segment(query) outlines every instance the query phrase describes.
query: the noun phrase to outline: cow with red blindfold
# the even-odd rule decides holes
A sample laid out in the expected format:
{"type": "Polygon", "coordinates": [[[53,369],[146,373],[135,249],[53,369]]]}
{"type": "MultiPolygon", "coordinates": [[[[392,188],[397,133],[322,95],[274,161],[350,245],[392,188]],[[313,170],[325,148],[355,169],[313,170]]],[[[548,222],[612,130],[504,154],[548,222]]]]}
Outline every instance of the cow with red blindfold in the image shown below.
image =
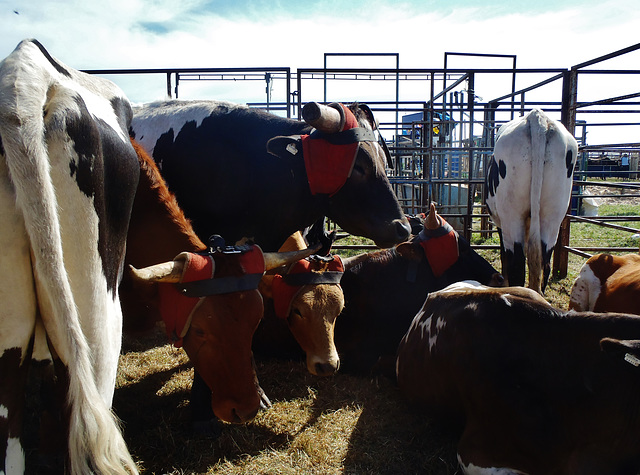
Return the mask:
{"type": "MultiPolygon", "coordinates": [[[[264,275],[259,288],[265,299],[265,315],[254,336],[253,349],[257,356],[289,358],[300,358],[304,352],[308,372],[318,376],[326,376],[334,374],[339,368],[340,361],[334,342],[334,334],[335,322],[344,306],[344,297],[340,283],[344,270],[341,257],[333,255],[324,256],[314,255],[282,267],[264,275]]],[[[308,246],[299,231],[290,237],[280,249],[281,252],[304,249],[308,246]]]]}
{"type": "Polygon", "coordinates": [[[230,243],[248,237],[268,251],[276,251],[291,234],[309,226],[322,216],[327,216],[349,233],[370,238],[382,247],[388,247],[408,239],[410,228],[385,173],[387,154],[384,144],[376,139],[376,122],[368,106],[356,103],[348,107],[341,104],[323,105],[309,102],[303,110],[304,122],[280,117],[241,105],[215,101],[166,101],[147,104],[135,109],[130,134],[152,155],[168,185],[200,237],[206,239],[213,234],[223,235],[230,243]]]}
{"type": "Polygon", "coordinates": [[[433,202],[420,232],[409,241],[400,244],[392,249],[377,251],[343,259],[345,272],[341,282],[345,297],[345,308],[336,323],[335,336],[343,370],[353,373],[366,374],[373,372],[395,377],[395,357],[398,344],[429,293],[439,290],[457,281],[473,279],[491,286],[502,286],[505,280],[486,260],[472,249],[469,243],[452,228],[436,211],[433,202]]]}

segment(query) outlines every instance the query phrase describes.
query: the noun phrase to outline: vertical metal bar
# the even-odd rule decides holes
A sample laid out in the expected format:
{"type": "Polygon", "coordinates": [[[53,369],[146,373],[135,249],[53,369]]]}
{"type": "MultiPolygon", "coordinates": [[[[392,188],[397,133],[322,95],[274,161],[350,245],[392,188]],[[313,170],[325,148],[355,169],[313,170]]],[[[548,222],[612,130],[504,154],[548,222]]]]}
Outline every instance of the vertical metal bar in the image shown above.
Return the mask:
{"type": "Polygon", "coordinates": [[[298,90],[297,98],[298,110],[297,112],[298,120],[301,120],[302,100],[302,78],[300,73],[298,71],[297,78],[297,92],[298,90]]]}
{"type": "Polygon", "coordinates": [[[166,75],[166,79],[167,95],[170,100],[172,97],[172,90],[171,72],[167,72],[166,75]]]}
{"type": "Polygon", "coordinates": [[[325,53],[324,56],[324,73],[323,71],[324,77],[324,89],[323,102],[326,103],[327,101],[327,75],[326,71],[327,67],[327,53],[325,53]]]}
{"type": "Polygon", "coordinates": [[[291,118],[291,70],[288,66],[286,69],[286,98],[287,115],[286,113],[287,118],[291,118]]]}
{"type": "Polygon", "coordinates": [[[468,160],[469,164],[467,188],[467,213],[464,219],[464,235],[468,242],[471,240],[472,217],[473,201],[475,193],[475,186],[472,185],[473,175],[472,159],[473,155],[473,138],[475,99],[475,73],[471,72],[469,75],[469,91],[467,97],[467,106],[469,110],[469,144],[465,150],[469,158],[468,160]]]}
{"type": "MultiPolygon", "coordinates": [[[[577,97],[577,80],[578,70],[573,68],[563,74],[562,100],[561,109],[561,120],[570,133],[575,134],[575,124],[577,97]]],[[[553,255],[553,267],[552,274],[555,278],[562,279],[566,277],[568,273],[568,251],[566,248],[570,242],[570,218],[566,215],[560,227],[558,239],[556,243],[553,255]]],[[[571,207],[570,202],[567,213],[570,213],[571,207]]]]}
{"type": "Polygon", "coordinates": [[[431,72],[430,91],[430,109],[427,110],[428,118],[428,125],[423,133],[423,138],[426,142],[427,149],[426,150],[426,164],[423,156],[423,178],[427,178],[427,182],[424,191],[426,205],[429,206],[433,198],[432,169],[432,163],[434,147],[433,138],[433,123],[435,108],[434,102],[435,90],[435,73],[431,72]]]}
{"type": "Polygon", "coordinates": [[[399,53],[396,53],[396,89],[395,122],[395,142],[396,150],[398,150],[399,144],[399,139],[398,135],[399,127],[398,129],[399,117],[399,83],[400,85],[399,78],[399,53]]]}
{"type": "Polygon", "coordinates": [[[515,119],[514,118],[514,109],[515,105],[514,103],[515,99],[516,83],[516,61],[517,57],[515,54],[513,57],[513,63],[512,68],[513,66],[512,79],[512,89],[511,94],[512,92],[511,101],[512,106],[511,109],[511,120],[515,119]]]}
{"type": "MultiPolygon", "coordinates": [[[[495,103],[489,102],[485,107],[484,113],[483,138],[480,145],[487,148],[493,147],[493,132],[495,128],[495,111],[496,107],[495,103]]],[[[486,206],[485,193],[485,184],[483,184],[481,199],[482,207],[482,214],[488,213],[486,206]]],[[[486,217],[481,217],[481,231],[489,230],[490,224],[490,220],[486,217]]],[[[483,162],[484,167],[483,174],[486,182],[486,174],[488,165],[488,161],[486,159],[490,156],[485,152],[483,151],[483,162]]],[[[489,237],[488,233],[486,236],[489,237]]]]}

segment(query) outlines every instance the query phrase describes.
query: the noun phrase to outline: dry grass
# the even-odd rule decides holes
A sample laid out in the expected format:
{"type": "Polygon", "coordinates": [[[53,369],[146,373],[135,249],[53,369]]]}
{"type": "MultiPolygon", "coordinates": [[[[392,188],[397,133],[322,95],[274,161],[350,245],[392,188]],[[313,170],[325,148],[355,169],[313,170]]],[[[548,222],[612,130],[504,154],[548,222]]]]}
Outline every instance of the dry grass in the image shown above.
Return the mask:
{"type": "MultiPolygon", "coordinates": [[[[329,378],[317,378],[308,374],[302,362],[280,361],[258,361],[258,373],[262,385],[274,406],[260,413],[253,422],[240,426],[224,424],[218,439],[194,435],[189,429],[188,395],[193,373],[184,352],[168,345],[160,329],[146,338],[127,338],[123,349],[114,406],[124,425],[126,441],[144,474],[409,474],[448,475],[458,473],[455,451],[455,435],[444,432],[405,403],[394,384],[387,379],[375,379],[339,374],[329,378]]],[[[545,297],[557,307],[567,308],[570,289],[585,259],[570,254],[568,277],[559,281],[551,280],[545,297]]],[[[499,269],[498,252],[483,252],[484,256],[499,269]]],[[[578,240],[582,232],[572,233],[578,240]]]]}
{"type": "Polygon", "coordinates": [[[257,363],[262,386],[273,402],[273,408],[261,412],[252,423],[240,426],[223,424],[220,437],[213,439],[192,434],[188,425],[188,394],[192,373],[183,352],[163,343],[164,335],[159,331],[142,341],[127,338],[122,356],[114,407],[123,421],[126,439],[143,473],[156,474],[330,474],[334,473],[371,474],[399,473],[456,474],[455,443],[452,435],[444,434],[405,404],[393,383],[385,379],[370,379],[341,374],[327,378],[317,378],[308,373],[302,362],[271,360],[257,363]]]}
{"type": "MultiPolygon", "coordinates": [[[[189,429],[188,397],[193,372],[183,351],[166,344],[165,336],[159,327],[154,334],[143,339],[127,338],[123,349],[114,406],[124,425],[126,440],[143,473],[150,474],[406,474],[449,475],[458,473],[454,434],[445,432],[406,404],[393,382],[384,378],[369,378],[340,374],[327,378],[317,378],[308,373],[303,362],[270,360],[258,362],[258,372],[262,386],[272,401],[274,407],[259,413],[253,422],[240,426],[223,424],[220,437],[213,438],[195,435],[189,429]]],[[[554,304],[566,308],[571,282],[569,278],[550,284],[546,297],[554,304]]],[[[575,260],[576,275],[583,260],[575,260]]]]}

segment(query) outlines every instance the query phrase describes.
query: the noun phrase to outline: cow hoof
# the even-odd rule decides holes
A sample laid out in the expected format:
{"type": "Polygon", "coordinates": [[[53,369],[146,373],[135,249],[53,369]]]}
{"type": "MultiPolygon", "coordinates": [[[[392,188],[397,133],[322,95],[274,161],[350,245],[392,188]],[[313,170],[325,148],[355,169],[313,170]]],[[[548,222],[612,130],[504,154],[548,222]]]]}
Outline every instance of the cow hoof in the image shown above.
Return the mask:
{"type": "Polygon", "coordinates": [[[261,387],[259,387],[260,401],[260,410],[266,410],[272,407],[272,404],[264,391],[261,387]]]}
{"type": "Polygon", "coordinates": [[[207,420],[191,421],[191,429],[194,435],[200,436],[213,439],[217,439],[221,435],[222,431],[222,425],[218,419],[214,417],[214,419],[207,420]]]}

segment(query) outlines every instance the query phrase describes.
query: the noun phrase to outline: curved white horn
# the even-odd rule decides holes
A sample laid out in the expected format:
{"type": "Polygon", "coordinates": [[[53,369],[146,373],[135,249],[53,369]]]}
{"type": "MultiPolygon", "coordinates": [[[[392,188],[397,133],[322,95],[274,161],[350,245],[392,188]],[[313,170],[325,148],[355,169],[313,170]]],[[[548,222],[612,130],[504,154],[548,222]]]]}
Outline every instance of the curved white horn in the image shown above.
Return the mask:
{"type": "Polygon", "coordinates": [[[296,262],[309,256],[321,249],[322,245],[319,243],[314,246],[306,249],[296,251],[284,252],[267,252],[263,253],[265,261],[265,269],[266,271],[290,264],[296,262]]]}
{"type": "Polygon", "coordinates": [[[346,271],[355,266],[366,259],[368,255],[368,253],[363,253],[355,256],[340,258],[342,259],[342,263],[345,270],[346,271]]]}
{"type": "Polygon", "coordinates": [[[176,283],[180,282],[182,276],[185,263],[184,260],[174,260],[139,269],[130,266],[131,272],[136,279],[149,282],[176,283]]]}
{"type": "Polygon", "coordinates": [[[345,120],[344,113],[339,105],[336,107],[328,106],[315,102],[306,103],[302,110],[302,117],[305,122],[320,131],[328,134],[340,132],[344,126],[345,120]]]}

